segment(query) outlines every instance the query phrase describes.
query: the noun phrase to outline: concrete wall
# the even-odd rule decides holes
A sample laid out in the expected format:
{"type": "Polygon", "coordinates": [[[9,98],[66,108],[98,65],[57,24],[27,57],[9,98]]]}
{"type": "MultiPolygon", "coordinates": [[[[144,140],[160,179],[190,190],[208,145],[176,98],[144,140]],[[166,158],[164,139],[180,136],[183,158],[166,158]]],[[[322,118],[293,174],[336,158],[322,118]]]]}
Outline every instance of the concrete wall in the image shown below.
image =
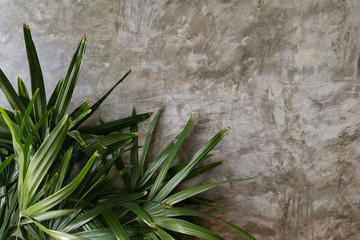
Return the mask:
{"type": "MultiPolygon", "coordinates": [[[[217,155],[213,160],[227,160],[228,164],[192,184],[263,174],[255,180],[223,186],[204,194],[218,203],[233,210],[234,214],[215,213],[242,226],[260,239],[360,239],[360,190],[359,186],[360,128],[360,47],[360,2],[356,0],[291,0],[155,1],[114,0],[98,1],[48,1],[0,0],[0,67],[14,83],[18,75],[29,81],[27,63],[22,34],[22,22],[30,25],[44,72],[48,94],[60,77],[64,77],[73,52],[84,33],[88,38],[87,53],[73,102],[78,104],[88,99],[93,102],[130,68],[134,72],[108,99],[97,115],[106,121],[129,115],[134,104],[139,112],[164,108],[153,146],[152,156],[160,151],[163,147],[184,125],[191,111],[197,109],[197,122],[180,155],[181,159],[187,159],[216,132],[227,126],[233,127],[230,134],[216,149],[217,155]]],[[[214,223],[225,239],[240,239],[236,234],[214,223]]],[[[1,94],[1,105],[5,100],[1,94]]]]}

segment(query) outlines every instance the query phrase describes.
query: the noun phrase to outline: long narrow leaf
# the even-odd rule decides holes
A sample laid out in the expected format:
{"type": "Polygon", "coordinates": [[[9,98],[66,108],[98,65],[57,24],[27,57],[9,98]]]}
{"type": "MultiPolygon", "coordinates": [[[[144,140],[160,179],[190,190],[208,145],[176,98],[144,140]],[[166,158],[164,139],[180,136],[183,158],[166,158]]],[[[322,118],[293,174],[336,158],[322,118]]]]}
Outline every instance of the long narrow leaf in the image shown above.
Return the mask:
{"type": "Polygon", "coordinates": [[[16,158],[18,159],[19,172],[18,177],[18,193],[19,203],[23,205],[22,198],[22,193],[23,183],[25,175],[25,162],[23,150],[21,146],[20,141],[18,138],[14,125],[9,117],[5,111],[0,107],[0,112],[2,115],[3,119],[7,126],[12,136],[13,146],[16,158]]]}
{"type": "Polygon", "coordinates": [[[24,196],[25,202],[21,209],[25,209],[30,202],[29,202],[35,195],[37,189],[56,157],[61,147],[66,135],[68,129],[70,125],[71,121],[66,115],[62,120],[45,140],[36,153],[29,165],[24,181],[24,189],[22,189],[24,196]]]}
{"type": "MultiPolygon", "coordinates": [[[[131,170],[130,171],[130,186],[131,190],[134,190],[136,187],[139,176],[138,175],[139,162],[138,155],[138,137],[134,137],[132,142],[130,144],[130,149],[131,147],[130,154],[130,163],[132,166],[131,170]]],[[[130,132],[138,132],[138,129],[137,124],[134,124],[130,126],[130,132]]],[[[133,117],[136,116],[136,112],[135,108],[133,108],[132,115],[133,117]]]]}
{"type": "Polygon", "coordinates": [[[93,134],[99,135],[103,135],[116,131],[123,129],[132,125],[140,122],[149,118],[152,114],[150,111],[149,113],[141,114],[134,116],[129,117],[113,121],[101,124],[97,126],[88,128],[78,130],[82,133],[93,134]]]}
{"type": "Polygon", "coordinates": [[[90,240],[116,240],[116,238],[112,232],[109,228],[105,228],[107,229],[100,229],[85,231],[78,233],[74,234],[77,236],[83,237],[90,240]]]}
{"type": "Polygon", "coordinates": [[[172,217],[176,217],[193,216],[200,217],[198,216],[204,217],[208,217],[213,218],[219,220],[223,222],[233,229],[241,234],[249,240],[255,240],[255,239],[252,235],[241,228],[231,223],[217,217],[211,215],[194,209],[186,208],[169,208],[164,211],[165,215],[167,218],[172,217]]]}
{"type": "Polygon", "coordinates": [[[10,82],[5,75],[1,69],[0,70],[0,89],[2,90],[6,97],[10,105],[13,109],[18,109],[23,112],[25,112],[26,109],[23,103],[18,95],[12,86],[10,82]]]}
{"type": "Polygon", "coordinates": [[[23,211],[23,215],[26,216],[32,216],[39,213],[44,212],[57,205],[58,204],[73,192],[81,182],[90,168],[93,162],[97,155],[97,152],[95,152],[81,171],[75,179],[70,183],[69,184],[52,195],[36,203],[25,210],[23,211]]]}
{"type": "Polygon", "coordinates": [[[72,154],[73,149],[71,146],[65,153],[61,161],[61,164],[58,171],[59,177],[55,185],[54,184],[54,189],[52,192],[52,193],[56,192],[60,190],[62,186],[66,175],[68,170],[68,168],[72,154]]]}
{"type": "Polygon", "coordinates": [[[28,105],[30,101],[30,97],[29,96],[28,91],[25,84],[21,78],[19,76],[18,78],[18,93],[20,98],[24,105],[25,106],[27,106],[28,105]]]}
{"type": "Polygon", "coordinates": [[[140,219],[146,224],[150,227],[154,229],[156,229],[156,226],[154,222],[151,218],[151,217],[143,208],[138,205],[134,203],[128,202],[121,204],[118,205],[125,208],[135,213],[138,217],[140,219]]]}
{"type": "Polygon", "coordinates": [[[116,82],[114,86],[102,97],[93,105],[91,107],[92,111],[91,114],[87,115],[80,121],[76,124],[75,128],[76,128],[89,118],[99,107],[102,103],[110,94],[131,72],[131,70],[129,70],[120,80],[116,82]]]}
{"type": "Polygon", "coordinates": [[[76,128],[75,127],[77,124],[79,122],[92,112],[92,109],[87,110],[86,112],[84,112],[74,119],[70,127],[70,129],[76,128]]]}
{"type": "Polygon", "coordinates": [[[87,43],[85,35],[80,42],[78,47],[73,57],[63,84],[62,85],[55,104],[55,108],[53,120],[55,125],[65,115],[69,106],[75,86],[77,82],[80,71],[81,66],[87,43]]]}
{"type": "Polygon", "coordinates": [[[149,127],[147,135],[145,141],[141,156],[139,161],[139,165],[137,175],[139,177],[143,174],[144,166],[146,157],[151,140],[151,137],[156,123],[159,117],[161,109],[159,109],[156,113],[149,127]]]}
{"type": "Polygon", "coordinates": [[[32,219],[32,220],[36,226],[47,234],[56,239],[61,240],[86,240],[88,239],[77,236],[66,233],[56,231],[48,229],[41,224],[37,221],[34,219],[32,219]]]}
{"type": "MultiPolygon", "coordinates": [[[[42,221],[48,220],[50,219],[59,218],[68,215],[72,214],[77,210],[73,209],[63,209],[59,210],[49,211],[43,213],[37,214],[34,215],[33,218],[34,219],[41,222],[42,221]]],[[[32,223],[32,220],[28,218],[24,218],[26,219],[22,219],[20,223],[21,225],[25,224],[32,223]]]]}
{"type": "Polygon", "coordinates": [[[175,240],[172,236],[162,229],[161,228],[157,228],[155,232],[160,238],[161,239],[171,240],[175,240]]]}
{"type": "Polygon", "coordinates": [[[168,145],[159,155],[150,165],[139,182],[139,186],[143,187],[151,178],[156,172],[167,158],[169,155],[170,151],[172,148],[177,138],[177,136],[175,139],[171,141],[168,145]]]}
{"type": "Polygon", "coordinates": [[[117,219],[114,214],[111,210],[108,210],[103,213],[103,217],[104,217],[107,223],[115,236],[117,240],[129,240],[129,239],[125,231],[117,219]]]}
{"type": "Polygon", "coordinates": [[[158,201],[159,197],[154,198],[155,195],[157,194],[160,187],[171,165],[182,145],[194,122],[195,118],[195,112],[192,112],[188,121],[183,131],[179,135],[169,153],[169,155],[161,169],[152,187],[149,195],[148,198],[150,201],[153,197],[154,201],[158,201]]]}
{"type": "Polygon", "coordinates": [[[34,93],[32,98],[28,106],[23,119],[20,126],[19,133],[19,137],[21,140],[23,133],[23,131],[26,125],[26,123],[32,127],[35,127],[32,124],[31,119],[29,119],[30,114],[33,108],[33,106],[34,104],[39,91],[39,89],[37,89],[34,93]]]}
{"type": "MultiPolygon", "coordinates": [[[[67,132],[67,135],[76,140],[81,146],[85,146],[86,145],[85,141],[82,137],[79,131],[75,130],[67,132]]],[[[71,129],[71,124],[70,127],[71,129]]]]}
{"type": "Polygon", "coordinates": [[[185,167],[172,178],[159,192],[154,199],[156,201],[161,201],[187,176],[196,165],[204,157],[222,140],[225,135],[229,132],[230,128],[225,128],[213,137],[191,160],[186,167],[185,167]]]}
{"type": "Polygon", "coordinates": [[[91,109],[90,108],[89,100],[86,101],[76,108],[70,115],[71,118],[74,119],[76,118],[85,112],[86,112],[91,109]]]}
{"type": "Polygon", "coordinates": [[[88,155],[95,151],[99,149],[99,151],[102,149],[107,148],[113,144],[120,143],[128,140],[134,137],[138,136],[138,133],[120,133],[122,132],[114,134],[104,136],[103,138],[99,139],[101,141],[95,141],[85,146],[81,151],[87,155],[88,155]]]}
{"type": "Polygon", "coordinates": [[[14,155],[10,155],[12,156],[7,157],[4,162],[3,161],[0,165],[0,173],[3,171],[14,158],[14,155]]]}
{"type": "Polygon", "coordinates": [[[57,84],[54,89],[52,94],[48,102],[47,108],[49,109],[55,106],[56,101],[58,97],[59,93],[64,81],[61,77],[59,81],[57,84]]]}
{"type": "Polygon", "coordinates": [[[249,180],[253,178],[258,177],[256,176],[252,177],[243,179],[234,179],[222,181],[205,185],[193,187],[174,194],[163,201],[163,203],[170,205],[173,205],[186,199],[205,191],[215,187],[222,184],[238,182],[239,181],[249,180]]]}
{"type": "Polygon", "coordinates": [[[191,203],[189,204],[194,204],[207,206],[211,208],[217,209],[218,210],[223,211],[227,213],[232,213],[234,212],[230,210],[223,207],[222,207],[210,202],[209,200],[200,198],[193,197],[189,199],[186,201],[191,203]]]}
{"type": "MultiPolygon", "coordinates": [[[[42,116],[44,115],[47,110],[47,105],[45,87],[42,73],[38,57],[35,46],[33,42],[30,30],[28,25],[24,24],[23,29],[26,49],[28,61],[30,73],[32,94],[39,90],[39,97],[35,99],[34,109],[35,115],[35,122],[39,121],[42,116]]],[[[42,128],[41,136],[44,137],[48,125],[46,121],[42,128]]]]}
{"type": "Polygon", "coordinates": [[[216,235],[212,232],[204,228],[194,224],[181,219],[165,218],[155,218],[154,220],[158,226],[172,231],[181,233],[209,240],[223,240],[222,238],[216,235]]]}

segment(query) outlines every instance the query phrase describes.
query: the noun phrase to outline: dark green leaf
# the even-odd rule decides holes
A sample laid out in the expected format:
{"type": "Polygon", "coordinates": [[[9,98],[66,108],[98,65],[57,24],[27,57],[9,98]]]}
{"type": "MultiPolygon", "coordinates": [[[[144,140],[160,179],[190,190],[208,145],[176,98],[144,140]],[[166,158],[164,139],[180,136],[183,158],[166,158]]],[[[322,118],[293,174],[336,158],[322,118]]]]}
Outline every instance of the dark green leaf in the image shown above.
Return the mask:
{"type": "Polygon", "coordinates": [[[64,80],[61,78],[55,87],[55,88],[48,102],[47,108],[49,109],[55,106],[56,101],[58,97],[60,90],[63,84],[64,80]]]}
{"type": "Polygon", "coordinates": [[[18,109],[23,112],[27,111],[23,103],[11,84],[1,69],[0,70],[0,87],[3,92],[5,95],[10,105],[13,109],[18,109]]]}
{"type": "Polygon", "coordinates": [[[78,130],[82,133],[92,134],[103,135],[116,131],[123,129],[132,125],[140,122],[150,117],[152,113],[144,113],[146,114],[141,114],[134,116],[113,121],[101,124],[97,126],[88,128],[78,130]]]}
{"type": "Polygon", "coordinates": [[[86,45],[87,43],[85,35],[80,42],[78,47],[74,55],[70,64],[69,69],[65,78],[64,82],[61,86],[57,99],[55,103],[55,107],[53,120],[53,124],[55,124],[63,118],[66,113],[70,103],[75,86],[77,82],[81,67],[84,54],[85,54],[86,45]]]}
{"type": "Polygon", "coordinates": [[[80,121],[79,121],[75,127],[76,128],[82,123],[90,117],[99,107],[102,103],[110,94],[116,87],[118,85],[131,73],[131,70],[129,70],[112,88],[101,98],[93,105],[91,106],[92,112],[80,121]]]}
{"type": "Polygon", "coordinates": [[[22,101],[24,105],[24,106],[28,106],[29,102],[30,102],[30,98],[28,92],[28,91],[25,84],[21,78],[19,76],[18,79],[18,92],[19,96],[22,101]]]}
{"type": "MultiPolygon", "coordinates": [[[[24,32],[24,36],[27,55],[30,73],[31,83],[31,88],[33,95],[37,91],[39,91],[39,95],[35,100],[34,106],[35,118],[35,122],[39,121],[44,114],[47,110],[47,105],[45,87],[42,73],[40,65],[35,46],[33,42],[30,30],[28,26],[25,23],[23,28],[24,32]]],[[[46,121],[42,128],[40,136],[44,137],[48,125],[46,121]]]]}

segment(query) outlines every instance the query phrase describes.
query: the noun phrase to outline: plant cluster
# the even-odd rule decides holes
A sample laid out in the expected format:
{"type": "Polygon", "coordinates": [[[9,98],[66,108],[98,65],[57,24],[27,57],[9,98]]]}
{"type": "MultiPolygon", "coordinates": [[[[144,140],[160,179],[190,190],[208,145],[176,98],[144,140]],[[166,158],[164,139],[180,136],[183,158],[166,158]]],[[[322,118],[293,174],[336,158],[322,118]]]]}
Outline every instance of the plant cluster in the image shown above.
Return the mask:
{"type": "MultiPolygon", "coordinates": [[[[0,69],[0,87],[13,110],[0,109],[0,240],[19,239],[31,240],[36,239],[101,239],[105,240],[120,239],[188,239],[192,237],[213,240],[223,239],[200,219],[204,217],[216,218],[206,213],[187,207],[189,204],[203,205],[221,210],[228,211],[195,195],[222,184],[236,182],[244,179],[228,180],[194,187],[176,192],[175,188],[183,182],[215,168],[225,162],[203,163],[214,154],[209,152],[220,142],[231,128],[224,128],[205,144],[192,159],[175,164],[174,161],[195,120],[195,112],[191,113],[190,117],[184,128],[163,150],[156,158],[149,162],[147,155],[153,131],[160,114],[160,110],[153,116],[143,146],[139,145],[137,124],[150,117],[151,113],[136,114],[135,108],[129,117],[88,127],[78,127],[95,112],[107,97],[131,72],[127,72],[101,99],[91,106],[87,100],[68,115],[67,113],[78,77],[87,43],[85,35],[81,40],[75,52],[64,80],[60,80],[47,101],[41,68],[29,28],[24,24],[24,37],[30,72],[31,92],[28,91],[22,79],[18,78],[18,87],[17,92],[0,69]],[[72,169],[80,163],[81,169],[74,178],[72,169]],[[125,188],[121,190],[115,182],[123,181],[125,188]],[[129,152],[129,161],[122,159],[125,151],[129,152]],[[109,169],[116,169],[115,173],[109,169]]],[[[223,220],[218,219],[249,239],[254,239],[251,235],[239,227],[223,220]]]]}

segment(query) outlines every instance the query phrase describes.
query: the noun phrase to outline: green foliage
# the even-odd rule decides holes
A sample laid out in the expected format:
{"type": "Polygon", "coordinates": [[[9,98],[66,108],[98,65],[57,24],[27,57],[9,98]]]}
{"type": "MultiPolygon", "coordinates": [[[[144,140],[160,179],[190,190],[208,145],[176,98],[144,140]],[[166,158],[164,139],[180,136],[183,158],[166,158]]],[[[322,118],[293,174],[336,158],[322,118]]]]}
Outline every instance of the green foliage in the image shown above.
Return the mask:
{"type": "MultiPolygon", "coordinates": [[[[220,210],[229,211],[194,196],[219,185],[241,181],[246,179],[234,179],[193,187],[176,193],[175,188],[185,181],[205,173],[223,164],[224,162],[205,163],[213,154],[209,153],[225,136],[231,128],[224,128],[205,144],[192,159],[174,165],[174,161],[195,120],[196,113],[192,112],[184,128],[152,162],[147,155],[151,145],[152,135],[160,115],[160,109],[154,116],[150,124],[143,146],[138,145],[138,123],[150,117],[151,113],[136,114],[135,108],[129,117],[89,127],[80,127],[99,107],[107,97],[132,71],[128,71],[101,99],[91,106],[88,101],[80,105],[69,116],[67,113],[79,74],[87,43],[86,36],[82,38],[71,61],[65,80],[60,80],[47,102],[41,68],[29,27],[24,24],[24,37],[30,72],[31,92],[28,91],[22,79],[18,78],[18,93],[0,68],[0,87],[7,99],[13,111],[0,108],[0,240],[22,238],[28,240],[45,239],[187,239],[194,237],[205,239],[223,239],[206,225],[198,224],[201,218],[217,218],[209,214],[185,207],[185,203],[194,203],[220,210]],[[74,178],[74,166],[83,166],[74,178]],[[126,150],[129,150],[129,161],[122,158],[126,150]],[[124,188],[119,187],[119,181],[124,183],[124,188]]],[[[248,239],[255,239],[251,235],[239,227],[223,220],[218,219],[248,239]]]]}

